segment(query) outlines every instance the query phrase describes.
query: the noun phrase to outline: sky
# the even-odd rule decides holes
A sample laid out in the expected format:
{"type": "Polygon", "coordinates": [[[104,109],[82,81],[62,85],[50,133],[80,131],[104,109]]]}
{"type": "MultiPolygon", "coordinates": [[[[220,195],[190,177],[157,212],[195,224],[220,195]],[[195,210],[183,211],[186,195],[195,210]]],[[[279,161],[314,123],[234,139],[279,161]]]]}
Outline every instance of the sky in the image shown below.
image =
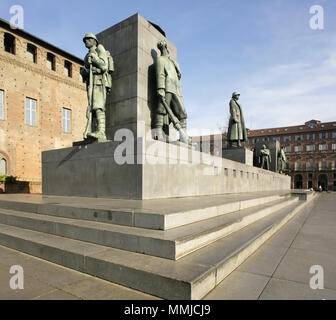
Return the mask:
{"type": "Polygon", "coordinates": [[[87,53],[81,39],[86,32],[98,33],[138,12],[146,19],[160,26],[165,32],[168,39],[174,43],[178,51],[178,60],[182,73],[181,85],[184,103],[188,114],[188,134],[201,131],[213,133],[220,132],[220,128],[226,127],[229,117],[229,103],[233,91],[239,91],[246,125],[250,129],[257,129],[304,124],[307,120],[316,119],[324,122],[336,120],[336,0],[330,0],[142,0],[101,0],[97,1],[59,0],[55,1],[39,0],[0,0],[0,17],[7,20],[11,19],[10,6],[21,5],[24,10],[24,29],[29,32],[81,58],[87,53]],[[323,30],[313,30],[310,26],[310,20],[315,15],[310,13],[310,7],[317,4],[323,8],[323,30]]]}

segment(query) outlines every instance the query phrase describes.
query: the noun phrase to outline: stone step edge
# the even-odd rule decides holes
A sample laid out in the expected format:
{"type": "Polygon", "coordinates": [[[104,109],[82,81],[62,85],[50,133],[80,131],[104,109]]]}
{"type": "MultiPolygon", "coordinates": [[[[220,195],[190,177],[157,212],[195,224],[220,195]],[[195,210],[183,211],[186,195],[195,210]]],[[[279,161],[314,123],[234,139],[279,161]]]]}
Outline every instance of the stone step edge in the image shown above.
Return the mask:
{"type": "Polygon", "coordinates": [[[231,273],[251,255],[255,252],[270,238],[278,231],[290,220],[297,214],[310,204],[317,197],[313,197],[313,198],[300,202],[294,210],[286,215],[281,219],[275,221],[268,227],[248,241],[242,246],[238,248],[222,261],[213,267],[214,277],[211,287],[207,288],[207,290],[203,290],[199,293],[196,293],[199,282],[204,282],[205,279],[211,271],[209,270],[206,274],[201,276],[193,282],[191,292],[191,300],[198,300],[204,297],[219,284],[231,273]]]}
{"type": "MultiPolygon", "coordinates": [[[[177,286],[182,292],[178,299],[201,299],[217,285],[240,264],[274,233],[308,203],[308,201],[298,205],[296,210],[288,215],[278,223],[274,223],[249,241],[245,242],[247,246],[243,246],[236,250],[222,261],[212,268],[211,268],[190,283],[165,277],[161,275],[156,275],[150,274],[155,280],[155,277],[165,278],[171,288],[175,290],[177,286]],[[258,245],[253,248],[256,249],[252,252],[248,250],[259,238],[261,234],[263,241],[259,241],[258,245]],[[203,286],[203,290],[199,289],[205,281],[207,286],[203,286]]],[[[1,231],[0,236],[0,244],[26,253],[32,255],[31,250],[31,246],[38,246],[41,248],[35,256],[69,268],[90,274],[112,282],[164,298],[171,298],[166,295],[161,295],[149,290],[145,288],[146,284],[141,285],[140,283],[130,285],[117,279],[112,280],[106,275],[95,273],[91,273],[86,270],[86,266],[88,259],[94,260],[100,264],[105,264],[109,262],[89,256],[91,254],[84,255],[77,252],[41,244],[36,241],[26,240],[16,236],[6,234],[8,239],[7,244],[3,244],[2,237],[3,233],[1,231]],[[55,258],[51,259],[47,259],[44,253],[48,248],[59,252],[64,256],[71,256],[71,265],[65,263],[65,260],[59,261],[55,258]]],[[[95,245],[94,247],[99,248],[102,253],[110,248],[95,245]]],[[[149,274],[147,271],[132,269],[141,274],[149,274]]],[[[74,243],[81,243],[80,241],[74,240],[70,240],[74,243]]],[[[30,231],[30,233],[37,234],[42,234],[38,232],[30,231]]],[[[125,269],[130,267],[124,266],[118,268],[125,269]]],[[[15,229],[21,228],[11,227],[15,229]]],[[[61,237],[53,236],[59,238],[61,237]]]]}
{"type": "Polygon", "coordinates": [[[91,221],[141,228],[159,230],[167,230],[195,222],[208,219],[214,217],[233,212],[250,207],[254,207],[253,201],[260,201],[264,204],[278,199],[291,197],[290,191],[287,193],[275,194],[267,196],[262,196],[258,198],[234,201],[222,205],[210,206],[205,208],[189,210],[184,212],[166,214],[144,213],[146,212],[127,211],[100,209],[83,208],[61,205],[57,203],[41,204],[26,202],[21,202],[4,200],[0,199],[0,208],[11,210],[21,211],[52,216],[91,221]],[[93,217],[89,216],[77,218],[72,211],[92,211],[93,217]],[[52,207],[56,212],[45,212],[44,206],[52,207]],[[66,213],[60,213],[63,209],[66,213]],[[183,221],[183,223],[177,221],[183,221]]]}
{"type": "MultiPolygon", "coordinates": [[[[33,216],[24,217],[24,213],[10,210],[0,209],[0,224],[9,225],[20,228],[67,238],[128,251],[136,252],[168,259],[177,260],[215,241],[241,229],[250,224],[299,200],[295,197],[282,200],[276,200],[266,204],[267,206],[231,222],[212,227],[197,234],[191,235],[180,241],[176,240],[167,240],[139,234],[124,231],[112,231],[105,229],[96,228],[93,226],[77,226],[71,223],[76,221],[76,219],[65,218],[61,217],[54,217],[57,221],[50,221],[53,217],[46,215],[40,215],[36,216],[32,213],[26,213],[33,216]],[[90,229],[94,232],[111,233],[113,239],[120,236],[120,240],[130,236],[136,239],[137,245],[133,248],[125,246],[124,242],[105,243],[103,238],[93,241],[87,238],[87,233],[84,232],[82,236],[75,229],[90,229]],[[19,220],[8,221],[7,216],[11,217],[14,216],[19,220]],[[56,225],[60,225],[60,230],[56,231],[56,225]],[[160,250],[156,249],[158,246],[162,246],[160,250]],[[23,225],[28,219],[27,226],[23,225]],[[42,223],[38,225],[35,221],[42,223]],[[63,225],[67,230],[62,229],[63,225]],[[73,231],[70,231],[71,227],[73,231]]],[[[258,206],[245,209],[248,210],[257,209],[258,206]]],[[[206,224],[206,220],[198,222],[206,224]]],[[[122,228],[133,228],[127,226],[122,228]]],[[[216,219],[217,217],[211,218],[216,219]]]]}

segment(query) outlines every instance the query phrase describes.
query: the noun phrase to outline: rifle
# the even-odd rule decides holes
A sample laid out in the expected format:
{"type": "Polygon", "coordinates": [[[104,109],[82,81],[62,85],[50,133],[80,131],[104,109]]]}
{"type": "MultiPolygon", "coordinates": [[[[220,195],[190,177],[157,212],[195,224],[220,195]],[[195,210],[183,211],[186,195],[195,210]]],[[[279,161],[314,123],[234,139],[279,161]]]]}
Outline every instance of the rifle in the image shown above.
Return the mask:
{"type": "Polygon", "coordinates": [[[180,122],[174,114],[171,109],[168,105],[165,100],[165,97],[162,96],[162,102],[173,124],[176,130],[178,130],[180,134],[180,141],[185,142],[183,143],[189,144],[189,137],[185,131],[181,126],[180,122]]]}
{"type": "Polygon", "coordinates": [[[85,130],[83,135],[84,139],[87,139],[88,134],[92,133],[91,132],[92,124],[92,112],[93,88],[93,77],[92,64],[91,57],[88,58],[89,68],[89,76],[88,95],[88,105],[86,113],[86,116],[88,120],[86,126],[85,130]]]}

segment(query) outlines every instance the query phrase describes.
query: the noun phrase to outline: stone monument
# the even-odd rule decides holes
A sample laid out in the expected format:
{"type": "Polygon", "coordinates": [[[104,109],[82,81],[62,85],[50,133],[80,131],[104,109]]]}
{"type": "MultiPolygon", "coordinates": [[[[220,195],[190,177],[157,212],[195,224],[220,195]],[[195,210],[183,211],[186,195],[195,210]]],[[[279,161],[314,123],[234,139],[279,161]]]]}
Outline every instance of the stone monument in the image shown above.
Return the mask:
{"type": "MultiPolygon", "coordinates": [[[[288,190],[290,183],[289,177],[262,170],[243,163],[232,161],[190,149],[185,143],[175,144],[153,139],[152,128],[158,105],[158,88],[155,64],[164,52],[165,48],[169,48],[169,61],[177,61],[176,48],[157,27],[137,14],[96,35],[88,37],[95,44],[101,45],[114,57],[113,88],[106,96],[105,112],[106,118],[106,141],[101,143],[88,143],[67,148],[42,152],[42,195],[82,196],[87,197],[139,199],[152,199],[221,194],[227,193],[278,190],[288,190]],[[164,44],[158,47],[158,43],[164,44]]],[[[176,112],[176,104],[170,104],[166,89],[163,101],[173,110],[182,129],[186,127],[186,112],[176,112]]],[[[98,132],[93,131],[89,136],[99,136],[99,121],[98,132]]],[[[103,63],[100,69],[105,71],[106,59],[103,63]]],[[[178,68],[173,62],[178,79],[178,68]]],[[[92,70],[95,62],[92,58],[92,70]]],[[[92,113],[98,116],[97,110],[92,113]]],[[[175,131],[171,125],[171,131],[175,131]]],[[[89,62],[86,67],[90,67],[89,62]]]]}

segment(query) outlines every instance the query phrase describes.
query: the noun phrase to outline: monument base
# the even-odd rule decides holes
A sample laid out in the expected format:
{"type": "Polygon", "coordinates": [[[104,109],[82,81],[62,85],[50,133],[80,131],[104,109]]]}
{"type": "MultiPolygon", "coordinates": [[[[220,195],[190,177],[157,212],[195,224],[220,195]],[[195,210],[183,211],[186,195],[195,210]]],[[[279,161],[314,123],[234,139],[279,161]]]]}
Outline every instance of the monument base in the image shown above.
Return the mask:
{"type": "Polygon", "coordinates": [[[248,165],[253,166],[253,152],[250,150],[246,148],[242,147],[243,148],[239,148],[223,149],[222,152],[222,157],[227,159],[235,161],[248,165]]]}
{"type": "Polygon", "coordinates": [[[42,152],[42,195],[51,195],[114,198],[133,199],[153,199],[224,194],[229,193],[286,190],[290,190],[290,177],[272,172],[234,161],[217,157],[178,145],[140,138],[131,143],[112,141],[82,145],[61,149],[42,152]]]}

